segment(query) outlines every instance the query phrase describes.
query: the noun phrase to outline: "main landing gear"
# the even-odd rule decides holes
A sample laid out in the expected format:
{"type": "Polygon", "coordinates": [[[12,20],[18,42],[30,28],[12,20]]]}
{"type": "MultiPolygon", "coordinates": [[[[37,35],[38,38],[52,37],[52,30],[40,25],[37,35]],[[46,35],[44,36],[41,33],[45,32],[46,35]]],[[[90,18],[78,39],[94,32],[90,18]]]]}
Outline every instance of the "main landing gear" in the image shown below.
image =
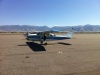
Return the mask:
{"type": "Polygon", "coordinates": [[[42,41],[40,41],[40,44],[43,45],[43,42],[44,42],[44,45],[47,45],[47,41],[42,41]]]}
{"type": "Polygon", "coordinates": [[[44,41],[44,44],[47,45],[47,41],[44,41]]]}

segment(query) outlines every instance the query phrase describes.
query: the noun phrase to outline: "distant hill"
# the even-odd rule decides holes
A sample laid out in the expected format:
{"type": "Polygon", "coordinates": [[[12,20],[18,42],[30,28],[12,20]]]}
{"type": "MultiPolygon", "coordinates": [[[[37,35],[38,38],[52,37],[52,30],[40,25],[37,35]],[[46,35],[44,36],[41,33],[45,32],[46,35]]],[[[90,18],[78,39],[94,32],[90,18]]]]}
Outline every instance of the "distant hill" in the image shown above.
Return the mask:
{"type": "Polygon", "coordinates": [[[21,31],[21,32],[28,31],[40,31],[53,30],[67,31],[68,31],[72,29],[73,27],[74,29],[74,31],[100,31],[100,25],[85,25],[81,26],[83,25],[73,26],[55,26],[51,28],[47,26],[37,26],[23,25],[1,25],[0,27],[0,31],[5,31],[9,32],[7,31],[11,32],[14,31],[12,32],[21,31]]]}

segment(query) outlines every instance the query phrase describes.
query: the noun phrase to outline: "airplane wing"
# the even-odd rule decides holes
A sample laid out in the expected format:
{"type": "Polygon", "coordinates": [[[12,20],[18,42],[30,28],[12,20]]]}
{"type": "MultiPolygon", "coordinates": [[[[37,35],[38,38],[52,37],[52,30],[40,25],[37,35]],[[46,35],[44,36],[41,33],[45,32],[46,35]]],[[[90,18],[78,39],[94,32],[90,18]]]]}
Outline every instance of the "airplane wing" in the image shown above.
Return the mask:
{"type": "Polygon", "coordinates": [[[59,30],[51,30],[49,31],[35,31],[36,34],[41,35],[39,34],[44,35],[44,34],[48,35],[49,33],[60,32],[59,30]]]}
{"type": "Polygon", "coordinates": [[[61,32],[58,30],[50,30],[48,31],[34,31],[37,33],[50,33],[57,32],[61,32]]]}

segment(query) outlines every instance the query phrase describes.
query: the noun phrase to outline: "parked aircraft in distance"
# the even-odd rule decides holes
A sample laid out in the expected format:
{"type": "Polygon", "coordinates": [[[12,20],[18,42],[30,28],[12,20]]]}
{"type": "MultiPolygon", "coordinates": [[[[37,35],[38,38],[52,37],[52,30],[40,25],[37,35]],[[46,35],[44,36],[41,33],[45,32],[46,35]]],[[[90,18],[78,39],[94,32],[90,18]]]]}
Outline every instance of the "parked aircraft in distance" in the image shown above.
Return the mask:
{"type": "Polygon", "coordinates": [[[50,31],[45,31],[41,32],[43,31],[39,32],[36,32],[32,34],[32,33],[27,32],[25,35],[27,40],[30,40],[34,42],[35,41],[40,41],[41,44],[43,44],[47,45],[47,41],[61,40],[67,39],[71,39],[73,36],[73,31],[69,31],[66,35],[56,35],[52,33],[55,32],[61,32],[57,30],[52,30],[50,31]]]}

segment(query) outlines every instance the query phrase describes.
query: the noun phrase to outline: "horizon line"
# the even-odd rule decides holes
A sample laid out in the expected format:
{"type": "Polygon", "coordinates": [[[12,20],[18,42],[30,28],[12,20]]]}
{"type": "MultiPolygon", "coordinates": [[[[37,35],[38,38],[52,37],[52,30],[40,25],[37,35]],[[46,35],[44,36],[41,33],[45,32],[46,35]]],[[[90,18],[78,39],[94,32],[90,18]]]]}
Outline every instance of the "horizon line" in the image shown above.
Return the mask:
{"type": "MultiPolygon", "coordinates": [[[[39,26],[39,27],[43,26],[52,27],[57,27],[55,26],[60,27],[65,27],[65,25],[61,26],[59,25],[50,26],[46,25],[39,25],[41,26],[37,25],[32,24],[34,25],[28,24],[30,25],[26,24],[6,24],[4,25],[5,24],[1,25],[0,26],[11,26],[16,25],[23,26],[39,26]]],[[[78,25],[66,25],[67,26],[71,26],[69,27],[74,26],[81,26],[90,25],[94,26],[95,25],[100,25],[98,24],[87,24],[81,25],[82,24],[78,25]]]]}

